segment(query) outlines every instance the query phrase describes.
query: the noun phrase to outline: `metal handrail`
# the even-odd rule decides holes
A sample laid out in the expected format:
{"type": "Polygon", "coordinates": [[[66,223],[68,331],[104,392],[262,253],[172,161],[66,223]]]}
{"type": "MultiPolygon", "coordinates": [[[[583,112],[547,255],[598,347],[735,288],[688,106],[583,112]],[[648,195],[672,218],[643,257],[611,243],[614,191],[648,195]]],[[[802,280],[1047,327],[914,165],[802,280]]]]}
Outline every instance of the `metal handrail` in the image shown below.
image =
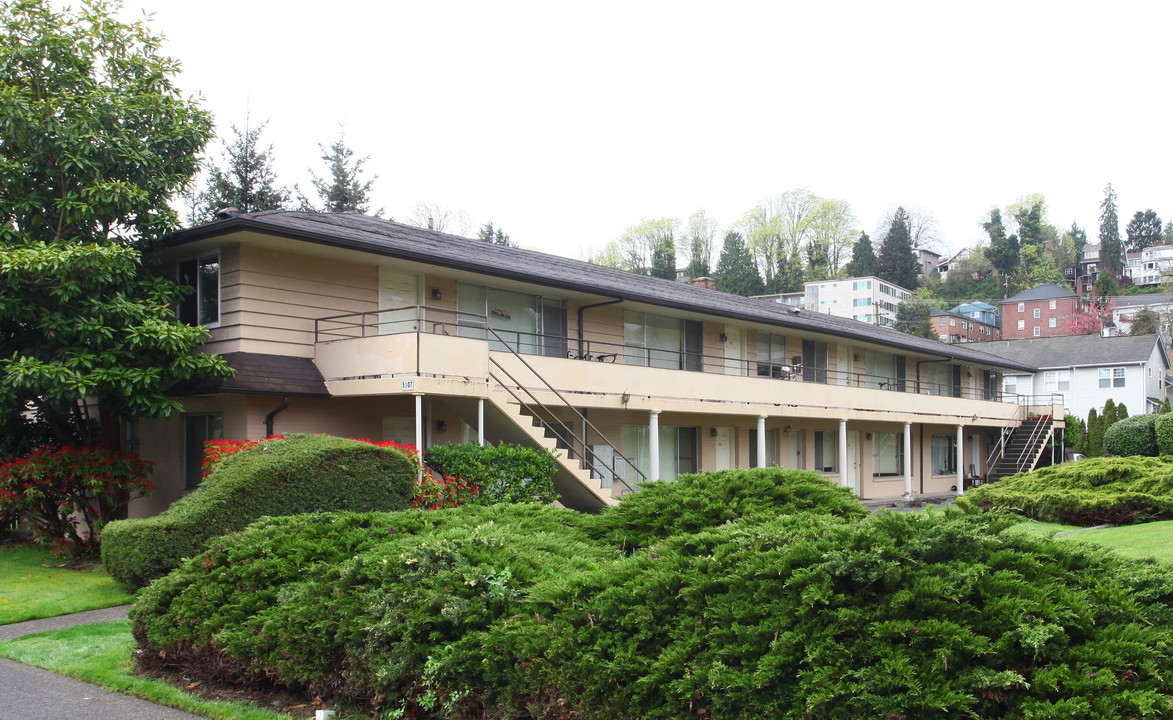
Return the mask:
{"type": "Polygon", "coordinates": [[[982,387],[975,388],[904,378],[839,370],[827,367],[804,367],[803,363],[750,360],[746,358],[736,359],[681,350],[668,350],[588,339],[584,339],[582,355],[567,350],[579,342],[574,337],[517,330],[505,331],[490,327],[488,315],[420,305],[322,317],[315,320],[315,343],[327,339],[350,339],[368,337],[368,331],[388,324],[410,322],[406,319],[367,322],[369,316],[415,309],[414,328],[405,332],[453,335],[475,333],[488,339],[490,334],[514,355],[523,347],[533,348],[535,355],[560,356],[563,351],[571,359],[630,364],[653,367],[656,360],[673,359],[664,369],[671,369],[848,387],[977,400],[996,401],[1008,399],[1008,395],[982,387]],[[476,325],[422,317],[426,312],[477,319],[476,325]],[[558,347],[558,355],[549,355],[550,345],[558,347]],[[630,363],[630,359],[640,359],[639,363],[630,363]],[[328,327],[331,323],[341,327],[328,327]]]}
{"type": "Polygon", "coordinates": [[[1015,465],[1017,472],[1022,472],[1026,464],[1025,459],[1029,455],[1031,450],[1035,448],[1035,444],[1037,440],[1042,434],[1042,429],[1045,424],[1049,428],[1054,418],[1048,414],[1049,419],[1046,423],[1038,422],[1027,441],[1015,465]]]}

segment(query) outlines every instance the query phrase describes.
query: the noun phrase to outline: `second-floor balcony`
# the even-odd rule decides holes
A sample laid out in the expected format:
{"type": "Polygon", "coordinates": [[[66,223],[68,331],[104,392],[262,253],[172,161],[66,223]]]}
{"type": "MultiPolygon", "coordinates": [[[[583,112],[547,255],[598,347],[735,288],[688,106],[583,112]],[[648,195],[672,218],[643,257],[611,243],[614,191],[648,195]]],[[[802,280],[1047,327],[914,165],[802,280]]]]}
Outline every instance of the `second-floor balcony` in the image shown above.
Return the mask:
{"type": "MultiPolygon", "coordinates": [[[[994,383],[971,377],[977,368],[941,368],[961,382],[932,381],[929,369],[943,361],[933,358],[908,358],[892,365],[891,373],[866,373],[853,369],[868,359],[855,355],[850,369],[841,369],[833,352],[812,341],[799,353],[764,359],[707,353],[699,341],[695,349],[674,348],[663,342],[651,347],[599,339],[587,327],[582,336],[493,327],[492,317],[438,308],[415,306],[317,319],[315,326],[315,360],[327,381],[421,377],[487,382],[492,356],[520,358],[555,388],[575,395],[673,399],[685,402],[740,404],[764,403],[821,409],[852,408],[875,412],[910,410],[902,396],[919,395],[916,411],[949,416],[960,414],[1002,418],[1013,412],[995,408],[1014,396],[1004,396],[994,383]]],[[[893,355],[876,351],[890,360],[893,355]]]]}

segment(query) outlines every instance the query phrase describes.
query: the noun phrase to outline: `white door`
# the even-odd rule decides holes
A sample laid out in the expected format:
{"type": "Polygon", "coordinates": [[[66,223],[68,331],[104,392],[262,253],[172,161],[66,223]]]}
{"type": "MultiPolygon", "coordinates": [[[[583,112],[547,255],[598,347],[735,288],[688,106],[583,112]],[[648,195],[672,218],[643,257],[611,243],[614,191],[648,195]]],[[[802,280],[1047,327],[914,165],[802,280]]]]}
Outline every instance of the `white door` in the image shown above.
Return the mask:
{"type": "Polygon", "coordinates": [[[971,435],[967,438],[970,445],[971,456],[970,463],[973,467],[973,472],[969,473],[969,468],[965,468],[966,476],[976,476],[982,474],[982,468],[981,449],[978,435],[971,435]]]}
{"type": "Polygon", "coordinates": [[[828,378],[828,383],[835,385],[851,385],[850,379],[852,376],[852,357],[851,348],[845,343],[836,343],[836,371],[832,376],[828,378]]]}
{"type": "Polygon", "coordinates": [[[733,428],[729,427],[718,427],[715,442],[715,470],[722,470],[730,469],[736,466],[735,457],[735,446],[733,441],[734,435],[733,428]]]}
{"type": "Polygon", "coordinates": [[[804,469],[803,458],[804,434],[804,430],[792,430],[789,434],[788,463],[788,467],[792,469],[804,469]]]}
{"type": "Polygon", "coordinates": [[[727,325],[723,327],[725,338],[724,345],[724,351],[726,370],[725,374],[746,376],[746,370],[744,342],[744,328],[727,325]]]}
{"type": "Polygon", "coordinates": [[[847,431],[847,459],[848,485],[853,488],[856,495],[860,497],[860,481],[861,461],[860,454],[859,431],[847,431]]]}
{"type": "Polygon", "coordinates": [[[380,267],[379,306],[380,310],[392,310],[388,312],[379,312],[379,334],[394,334],[418,330],[418,319],[421,314],[417,307],[419,303],[418,296],[419,281],[417,275],[380,267]]]}

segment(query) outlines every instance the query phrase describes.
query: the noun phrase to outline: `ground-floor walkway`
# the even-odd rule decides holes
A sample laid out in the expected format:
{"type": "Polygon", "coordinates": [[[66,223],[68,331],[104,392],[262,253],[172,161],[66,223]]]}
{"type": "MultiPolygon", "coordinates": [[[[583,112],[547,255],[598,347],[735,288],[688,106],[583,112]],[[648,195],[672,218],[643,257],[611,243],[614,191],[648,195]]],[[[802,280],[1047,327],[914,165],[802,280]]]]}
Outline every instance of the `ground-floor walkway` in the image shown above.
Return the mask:
{"type": "MultiPolygon", "coordinates": [[[[137,698],[106,691],[94,685],[0,658],[0,720],[202,720],[197,716],[137,698]]],[[[0,626],[0,642],[31,634],[91,623],[125,619],[129,605],[0,626]]]]}

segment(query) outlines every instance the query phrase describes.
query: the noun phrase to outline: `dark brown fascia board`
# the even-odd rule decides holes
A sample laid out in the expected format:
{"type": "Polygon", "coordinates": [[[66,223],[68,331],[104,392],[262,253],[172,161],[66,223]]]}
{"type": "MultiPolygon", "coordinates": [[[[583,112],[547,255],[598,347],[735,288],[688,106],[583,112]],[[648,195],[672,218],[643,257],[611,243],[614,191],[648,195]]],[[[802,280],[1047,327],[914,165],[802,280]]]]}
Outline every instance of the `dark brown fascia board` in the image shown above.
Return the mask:
{"type": "MultiPolygon", "coordinates": [[[[614,294],[600,294],[598,288],[559,280],[555,278],[502,271],[480,265],[474,262],[451,259],[438,259],[430,255],[399,251],[362,241],[341,238],[333,234],[286,228],[278,228],[246,218],[236,217],[180,231],[164,241],[164,247],[172,247],[231,234],[235,232],[247,231],[279,238],[289,238],[313,243],[473,272],[477,274],[515,280],[519,279],[542,286],[587,293],[604,297],[618,297],[614,294]]],[[[983,364],[978,361],[957,357],[951,353],[934,353],[879,339],[864,338],[832,329],[822,329],[822,334],[898,349],[907,352],[919,352],[945,360],[952,360],[986,367],[1001,368],[1035,372],[1038,368],[1011,361],[983,364]]],[[[765,319],[751,315],[689,307],[682,309],[751,323],[768,324],[773,323],[799,331],[812,332],[811,328],[786,324],[773,318],[765,319]]],[[[664,303],[662,299],[637,292],[624,293],[621,299],[662,307],[682,308],[664,303]]]]}

